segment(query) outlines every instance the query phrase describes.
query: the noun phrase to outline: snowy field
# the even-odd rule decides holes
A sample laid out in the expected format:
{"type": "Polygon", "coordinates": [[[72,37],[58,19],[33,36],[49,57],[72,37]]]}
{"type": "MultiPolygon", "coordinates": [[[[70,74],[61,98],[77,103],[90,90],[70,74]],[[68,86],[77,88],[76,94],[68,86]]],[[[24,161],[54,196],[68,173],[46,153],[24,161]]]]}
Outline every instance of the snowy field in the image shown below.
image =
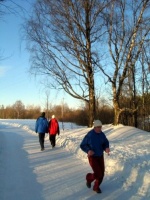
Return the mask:
{"type": "Polygon", "coordinates": [[[51,148],[47,134],[45,140],[45,151],[41,152],[38,140],[37,134],[34,132],[35,120],[2,120],[1,118],[0,123],[0,200],[82,200],[95,200],[99,199],[104,200],[150,200],[150,133],[132,127],[119,125],[120,126],[103,125],[103,131],[109,140],[111,152],[109,157],[105,153],[105,177],[101,186],[102,194],[98,194],[85,187],[85,175],[92,170],[89,167],[86,154],[80,150],[79,146],[84,136],[91,129],[84,127],[79,127],[74,124],[68,123],[64,123],[64,131],[62,128],[62,124],[60,122],[60,134],[57,138],[55,150],[51,148]]]}

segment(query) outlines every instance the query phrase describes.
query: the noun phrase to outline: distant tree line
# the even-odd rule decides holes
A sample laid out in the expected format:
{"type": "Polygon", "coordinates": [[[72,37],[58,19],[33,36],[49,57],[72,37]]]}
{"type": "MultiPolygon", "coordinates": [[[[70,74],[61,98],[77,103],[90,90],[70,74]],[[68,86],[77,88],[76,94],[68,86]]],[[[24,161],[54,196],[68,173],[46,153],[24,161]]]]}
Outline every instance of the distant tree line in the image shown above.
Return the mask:
{"type": "MultiPolygon", "coordinates": [[[[49,120],[54,113],[59,121],[60,122],[68,122],[75,123],[79,125],[82,125],[87,126],[88,124],[88,104],[82,105],[81,107],[77,108],[69,108],[68,104],[52,105],[51,105],[49,109],[47,106],[43,109],[42,110],[40,106],[30,105],[26,106],[21,102],[23,101],[18,100],[12,105],[4,107],[2,104],[0,107],[0,119],[37,119],[41,113],[41,112],[45,110],[47,119],[49,120]]],[[[138,108],[136,111],[137,120],[138,128],[148,131],[150,131],[150,94],[149,94],[144,97],[139,96],[137,102],[138,108]]],[[[105,99],[98,99],[96,102],[96,109],[98,114],[96,119],[100,119],[101,120],[103,124],[112,124],[114,119],[114,110],[112,106],[108,104],[107,100],[105,99]]],[[[125,108],[124,112],[122,114],[119,119],[119,123],[125,125],[134,126],[134,117],[128,108],[133,105],[132,104],[131,99],[124,96],[122,96],[121,106],[124,106],[125,108]]]]}
{"type": "MultiPolygon", "coordinates": [[[[23,101],[18,100],[12,105],[6,106],[5,108],[2,104],[0,107],[0,118],[3,119],[35,119],[39,117],[42,111],[44,111],[46,112],[46,116],[49,120],[54,113],[55,115],[60,122],[70,122],[75,123],[79,125],[87,125],[88,123],[88,110],[87,105],[86,105],[81,108],[69,108],[69,107],[66,103],[62,105],[56,105],[52,106],[52,104],[50,109],[48,109],[46,108],[42,110],[40,106],[28,105],[30,106],[25,107],[25,105],[21,102],[23,101]]],[[[99,107],[100,116],[99,117],[103,122],[104,123],[108,124],[113,122],[113,108],[107,105],[102,105],[104,106],[99,107]]]]}

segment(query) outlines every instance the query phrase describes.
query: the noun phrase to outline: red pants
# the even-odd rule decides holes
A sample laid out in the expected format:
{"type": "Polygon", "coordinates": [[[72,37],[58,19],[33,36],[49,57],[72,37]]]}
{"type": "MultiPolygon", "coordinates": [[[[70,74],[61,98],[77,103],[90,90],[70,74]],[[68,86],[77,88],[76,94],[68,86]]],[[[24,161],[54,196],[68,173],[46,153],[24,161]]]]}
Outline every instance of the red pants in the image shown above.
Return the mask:
{"type": "Polygon", "coordinates": [[[103,180],[105,168],[104,163],[104,158],[103,156],[99,157],[95,157],[91,156],[87,158],[89,159],[89,163],[94,173],[89,173],[86,175],[86,179],[88,183],[90,183],[94,181],[95,180],[93,188],[93,190],[97,190],[102,182],[103,180]]]}

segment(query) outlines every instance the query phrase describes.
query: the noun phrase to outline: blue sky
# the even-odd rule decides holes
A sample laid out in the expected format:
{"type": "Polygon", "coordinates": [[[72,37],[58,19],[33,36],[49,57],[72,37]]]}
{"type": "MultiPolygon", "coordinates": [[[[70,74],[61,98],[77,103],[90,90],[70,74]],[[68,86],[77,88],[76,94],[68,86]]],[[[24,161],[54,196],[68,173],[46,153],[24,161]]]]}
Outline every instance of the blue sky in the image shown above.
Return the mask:
{"type": "MultiPolygon", "coordinates": [[[[41,77],[35,78],[32,74],[32,77],[29,72],[30,65],[29,60],[29,53],[25,49],[26,44],[22,40],[20,29],[20,27],[23,22],[21,10],[19,8],[15,7],[17,14],[12,14],[14,13],[9,14],[7,13],[0,18],[0,41],[1,39],[0,46],[0,106],[3,105],[5,106],[14,104],[17,100],[21,100],[25,106],[30,105],[39,105],[43,108],[45,104],[46,98],[45,90],[38,80],[41,77]]],[[[53,91],[50,91],[49,99],[53,105],[62,103],[62,98],[70,107],[79,106],[80,101],[73,99],[63,92],[53,91]]],[[[19,1],[13,1],[23,7],[30,12],[30,5],[31,1],[17,0],[19,1]]],[[[14,3],[13,5],[11,1],[7,1],[9,6],[13,9],[14,3]]]]}

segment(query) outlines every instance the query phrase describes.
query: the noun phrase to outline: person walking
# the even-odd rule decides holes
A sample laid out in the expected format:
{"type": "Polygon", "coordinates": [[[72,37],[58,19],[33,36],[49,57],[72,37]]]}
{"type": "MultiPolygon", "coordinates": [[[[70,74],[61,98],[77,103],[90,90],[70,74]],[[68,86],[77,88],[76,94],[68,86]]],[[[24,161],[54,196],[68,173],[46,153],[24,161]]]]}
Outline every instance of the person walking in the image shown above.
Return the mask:
{"type": "Polygon", "coordinates": [[[37,118],[35,126],[35,132],[38,133],[40,146],[41,146],[41,151],[43,151],[45,149],[44,146],[45,133],[48,133],[48,122],[46,118],[45,117],[45,112],[42,112],[40,117],[37,118]]]}
{"type": "Polygon", "coordinates": [[[102,131],[102,122],[99,120],[95,120],[94,123],[94,128],[87,133],[83,139],[80,145],[80,147],[87,155],[89,162],[90,165],[93,171],[93,173],[88,173],[86,176],[86,186],[89,188],[91,188],[91,184],[94,180],[93,191],[94,191],[98,193],[101,193],[100,185],[102,182],[103,181],[105,168],[104,163],[104,157],[103,152],[105,151],[109,156],[110,151],[109,144],[109,142],[105,135],[102,131]]]}
{"type": "Polygon", "coordinates": [[[49,139],[52,146],[52,148],[54,148],[56,144],[56,134],[60,135],[58,134],[60,134],[59,124],[56,118],[55,119],[55,115],[52,115],[52,117],[50,121],[49,122],[48,130],[49,134],[49,139]]]}

